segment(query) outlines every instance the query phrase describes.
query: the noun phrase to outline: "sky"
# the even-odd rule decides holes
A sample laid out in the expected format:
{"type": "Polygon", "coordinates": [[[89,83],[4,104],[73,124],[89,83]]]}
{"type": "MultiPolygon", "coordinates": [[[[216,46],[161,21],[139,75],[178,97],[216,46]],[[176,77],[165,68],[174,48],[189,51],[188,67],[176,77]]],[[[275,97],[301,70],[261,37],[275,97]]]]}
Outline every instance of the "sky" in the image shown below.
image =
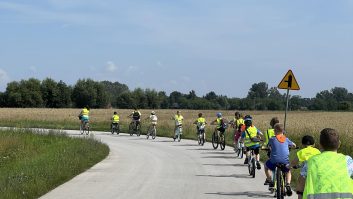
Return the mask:
{"type": "Polygon", "coordinates": [[[316,93],[336,87],[344,87],[353,93],[353,1],[349,0],[265,0],[183,0],[173,1],[151,0],[31,0],[0,0],[0,91],[5,91],[7,83],[32,77],[42,80],[49,77],[57,81],[62,80],[70,85],[74,85],[78,79],[89,78],[98,81],[107,80],[126,84],[131,89],[138,88],[149,88],[167,92],[178,91],[184,93],[194,90],[199,97],[211,91],[230,97],[245,97],[253,83],[267,82],[270,87],[276,87],[290,68],[292,70],[301,89],[290,93],[304,97],[315,97],[316,93]]]}

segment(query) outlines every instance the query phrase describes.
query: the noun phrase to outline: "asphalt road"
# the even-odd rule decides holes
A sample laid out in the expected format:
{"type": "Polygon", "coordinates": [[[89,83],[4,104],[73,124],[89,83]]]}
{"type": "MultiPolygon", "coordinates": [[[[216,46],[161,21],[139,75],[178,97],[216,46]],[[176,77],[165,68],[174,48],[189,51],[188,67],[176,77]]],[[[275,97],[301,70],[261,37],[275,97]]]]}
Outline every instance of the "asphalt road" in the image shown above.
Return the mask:
{"type": "MultiPolygon", "coordinates": [[[[273,194],[270,194],[266,186],[263,185],[265,177],[263,168],[256,171],[256,178],[251,178],[248,174],[247,166],[243,164],[244,159],[236,159],[233,149],[227,146],[224,151],[213,149],[210,143],[206,143],[205,146],[199,146],[196,141],[190,140],[181,140],[181,142],[175,142],[170,138],[162,138],[158,137],[154,140],[147,140],[143,134],[139,137],[124,134],[116,135],[112,135],[108,132],[93,132],[95,138],[109,145],[110,149],[110,153],[108,157],[85,172],[77,176],[70,181],[58,187],[42,197],[44,199],[51,199],[56,198],[65,199],[78,198],[117,199],[115,198],[130,199],[140,198],[149,199],[174,199],[237,198],[273,198],[273,194]]],[[[73,136],[83,136],[79,135],[78,131],[66,131],[73,136]]]]}

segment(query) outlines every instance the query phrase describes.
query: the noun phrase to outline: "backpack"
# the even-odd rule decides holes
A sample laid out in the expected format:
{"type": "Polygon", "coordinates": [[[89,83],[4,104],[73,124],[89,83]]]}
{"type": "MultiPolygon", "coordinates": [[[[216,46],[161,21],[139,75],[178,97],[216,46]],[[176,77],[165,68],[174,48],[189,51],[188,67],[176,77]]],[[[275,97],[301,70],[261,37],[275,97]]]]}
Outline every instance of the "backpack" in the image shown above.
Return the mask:
{"type": "Polygon", "coordinates": [[[225,123],[223,119],[221,119],[221,125],[220,123],[221,128],[226,129],[228,128],[228,124],[226,122],[225,123]]]}

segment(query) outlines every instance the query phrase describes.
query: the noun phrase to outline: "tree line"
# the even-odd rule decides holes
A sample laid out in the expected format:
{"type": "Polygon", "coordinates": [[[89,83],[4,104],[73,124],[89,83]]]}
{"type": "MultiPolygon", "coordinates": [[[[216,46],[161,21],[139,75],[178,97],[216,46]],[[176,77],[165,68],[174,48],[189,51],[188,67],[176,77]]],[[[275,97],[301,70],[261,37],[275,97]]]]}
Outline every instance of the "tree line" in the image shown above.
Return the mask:
{"type": "MultiPolygon", "coordinates": [[[[42,81],[32,78],[27,80],[15,81],[8,83],[5,92],[0,92],[0,107],[20,107],[24,108],[35,107],[58,108],[81,108],[86,105],[92,108],[107,108],[111,107],[129,109],[135,108],[144,109],[199,109],[248,110],[284,110],[286,97],[285,94],[281,94],[276,87],[269,88],[267,82],[254,83],[249,90],[247,97],[243,98],[229,97],[222,95],[217,95],[213,90],[201,97],[197,96],[193,89],[187,94],[176,91],[170,93],[169,96],[163,91],[157,91],[153,89],[145,89],[137,88],[131,91],[127,85],[118,82],[102,81],[98,82],[91,79],[80,79],[73,85],[68,85],[62,81],[58,82],[48,77],[42,81]]],[[[290,96],[289,105],[289,110],[299,110],[306,109],[310,110],[341,111],[348,111],[353,110],[353,94],[348,92],[347,88],[335,87],[330,90],[325,90],[318,93],[312,98],[303,98],[298,95],[290,96]]]]}

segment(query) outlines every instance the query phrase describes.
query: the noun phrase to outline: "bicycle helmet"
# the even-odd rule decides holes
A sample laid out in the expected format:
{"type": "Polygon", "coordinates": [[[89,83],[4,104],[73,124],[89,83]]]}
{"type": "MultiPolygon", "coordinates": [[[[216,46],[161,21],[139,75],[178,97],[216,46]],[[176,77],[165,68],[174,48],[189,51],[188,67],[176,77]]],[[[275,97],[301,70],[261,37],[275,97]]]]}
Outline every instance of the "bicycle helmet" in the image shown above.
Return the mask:
{"type": "Polygon", "coordinates": [[[153,111],[152,110],[151,115],[155,115],[155,111],[153,111]]]}
{"type": "Polygon", "coordinates": [[[220,112],[216,114],[218,118],[221,118],[222,116],[222,112],[221,114],[220,112]]]}
{"type": "Polygon", "coordinates": [[[246,115],[244,118],[244,121],[252,121],[252,117],[250,115],[246,115]]]}

